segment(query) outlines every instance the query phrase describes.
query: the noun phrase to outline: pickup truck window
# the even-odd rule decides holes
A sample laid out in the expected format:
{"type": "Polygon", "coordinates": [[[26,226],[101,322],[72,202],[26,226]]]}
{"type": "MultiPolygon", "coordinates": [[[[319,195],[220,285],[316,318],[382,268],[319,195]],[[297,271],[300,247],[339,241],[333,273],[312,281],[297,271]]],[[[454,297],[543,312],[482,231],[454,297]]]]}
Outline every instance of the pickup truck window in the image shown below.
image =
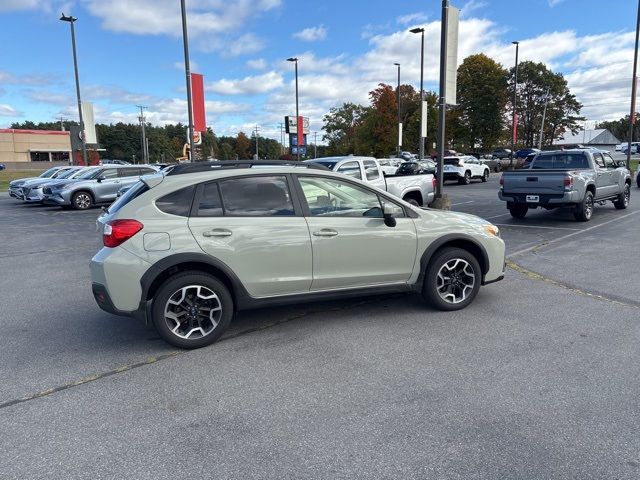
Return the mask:
{"type": "Polygon", "coordinates": [[[558,154],[546,155],[539,155],[535,157],[530,168],[533,169],[584,169],[589,168],[589,164],[585,155],[581,153],[556,153],[558,154]]]}
{"type": "Polygon", "coordinates": [[[359,163],[356,161],[351,161],[345,163],[338,168],[337,172],[350,176],[357,179],[362,180],[362,177],[359,163]]]}
{"type": "Polygon", "coordinates": [[[599,153],[594,153],[593,155],[596,165],[601,168],[605,168],[605,162],[602,155],[599,153]]]}
{"type": "Polygon", "coordinates": [[[379,173],[378,168],[375,162],[368,160],[369,161],[365,160],[363,163],[367,180],[375,180],[379,178],[379,173]]]}
{"type": "Polygon", "coordinates": [[[614,168],[616,167],[612,158],[608,156],[603,156],[604,160],[605,168],[614,168]]]}

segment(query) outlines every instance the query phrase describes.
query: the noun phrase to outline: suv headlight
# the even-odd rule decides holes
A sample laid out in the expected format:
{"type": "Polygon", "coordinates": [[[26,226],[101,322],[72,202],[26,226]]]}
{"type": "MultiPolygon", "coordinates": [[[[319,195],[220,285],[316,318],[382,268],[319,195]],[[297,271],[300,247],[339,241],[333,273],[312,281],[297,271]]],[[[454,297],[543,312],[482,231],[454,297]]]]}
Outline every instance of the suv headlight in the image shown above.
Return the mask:
{"type": "Polygon", "coordinates": [[[484,226],[484,231],[488,234],[493,236],[500,237],[500,233],[499,228],[494,225],[488,224],[484,226]]]}

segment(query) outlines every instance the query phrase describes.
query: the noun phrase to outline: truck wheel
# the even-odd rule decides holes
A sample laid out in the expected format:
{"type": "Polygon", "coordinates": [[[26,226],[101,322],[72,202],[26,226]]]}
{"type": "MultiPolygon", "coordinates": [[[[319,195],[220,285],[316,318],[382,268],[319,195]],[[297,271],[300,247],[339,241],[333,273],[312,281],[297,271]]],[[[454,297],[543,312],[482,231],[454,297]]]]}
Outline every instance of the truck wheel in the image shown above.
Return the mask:
{"type": "Polygon", "coordinates": [[[486,168],[481,179],[483,183],[484,182],[487,182],[489,178],[489,170],[487,169],[486,168]]]}
{"type": "Polygon", "coordinates": [[[467,185],[470,184],[471,180],[471,173],[468,171],[466,171],[463,177],[458,179],[459,184],[463,185],[467,185]]]}
{"type": "Polygon", "coordinates": [[[480,266],[476,258],[466,250],[458,248],[446,248],[434,255],[429,264],[425,273],[423,289],[423,297],[433,307],[439,310],[450,311],[463,309],[471,303],[479,291],[482,275],[480,266]]]}
{"type": "Polygon", "coordinates": [[[500,163],[497,163],[494,169],[495,172],[498,173],[502,170],[501,165],[500,163]]]}
{"type": "Polygon", "coordinates": [[[419,207],[420,205],[416,199],[414,198],[408,198],[404,200],[409,204],[414,206],[415,207],[419,207]]]}
{"type": "Polygon", "coordinates": [[[525,204],[515,204],[509,208],[510,213],[512,217],[519,219],[524,219],[528,211],[528,206],[525,204]]]}
{"type": "Polygon", "coordinates": [[[616,209],[625,209],[628,207],[630,199],[630,184],[625,184],[624,190],[617,198],[613,203],[616,209]]]}
{"type": "Polygon", "coordinates": [[[592,216],[594,207],[593,195],[591,191],[587,191],[582,202],[576,206],[574,216],[577,221],[583,221],[585,222],[590,220],[592,216]]]}
{"type": "Polygon", "coordinates": [[[226,286],[216,278],[203,272],[191,271],[170,277],[158,290],[153,301],[152,318],[154,326],[161,337],[170,344],[180,348],[192,349],[209,345],[219,338],[228,326],[233,316],[234,311],[232,298],[226,286]]]}

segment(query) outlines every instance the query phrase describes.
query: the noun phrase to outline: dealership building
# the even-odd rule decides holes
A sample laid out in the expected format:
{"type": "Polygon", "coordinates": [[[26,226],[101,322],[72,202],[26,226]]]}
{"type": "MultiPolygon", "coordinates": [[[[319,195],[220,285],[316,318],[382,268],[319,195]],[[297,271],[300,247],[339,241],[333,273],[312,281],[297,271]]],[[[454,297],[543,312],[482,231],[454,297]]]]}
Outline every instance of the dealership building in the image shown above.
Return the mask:
{"type": "Polygon", "coordinates": [[[22,164],[30,162],[63,162],[68,163],[72,149],[69,131],[38,130],[0,129],[0,163],[9,164],[22,164]]]}

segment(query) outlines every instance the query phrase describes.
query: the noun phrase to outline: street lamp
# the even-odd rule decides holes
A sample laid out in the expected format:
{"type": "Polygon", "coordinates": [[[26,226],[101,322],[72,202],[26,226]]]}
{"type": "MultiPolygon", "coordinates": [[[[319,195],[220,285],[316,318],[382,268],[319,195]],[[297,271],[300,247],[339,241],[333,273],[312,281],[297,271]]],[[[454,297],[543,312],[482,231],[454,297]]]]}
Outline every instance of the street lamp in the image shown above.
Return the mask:
{"type": "Polygon", "coordinates": [[[80,90],[76,48],[75,37],[75,31],[74,24],[77,18],[72,16],[66,16],[62,12],[60,19],[61,21],[68,22],[70,25],[73,57],[76,89],[78,108],[81,137],[83,160],[85,165],[88,165],[88,162],[86,146],[85,130],[82,112],[82,106],[80,90]]]}
{"type": "Polygon", "coordinates": [[[516,45],[515,68],[514,84],[513,95],[513,103],[512,126],[512,138],[510,160],[510,166],[512,169],[513,164],[515,145],[517,137],[517,115],[516,111],[517,103],[517,94],[518,72],[518,63],[519,41],[513,41],[512,44],[516,45]]]}
{"type": "MultiPolygon", "coordinates": [[[[293,63],[294,61],[295,67],[295,92],[296,114],[296,125],[298,125],[299,120],[299,108],[298,85],[298,57],[291,57],[286,60],[293,63]]],[[[296,148],[297,156],[297,160],[300,161],[300,139],[297,134],[297,144],[296,148]]],[[[297,128],[297,132],[301,131],[301,129],[297,128]]],[[[303,130],[302,128],[303,136],[304,134],[303,130]]]]}
{"type": "Polygon", "coordinates": [[[397,152],[397,156],[400,157],[401,148],[402,142],[402,134],[401,111],[400,88],[400,82],[401,68],[400,63],[394,63],[395,66],[397,66],[397,74],[398,78],[397,83],[397,101],[398,111],[397,115],[398,127],[398,137],[397,152]]]}
{"type": "Polygon", "coordinates": [[[181,0],[181,11],[182,23],[183,39],[184,59],[186,79],[188,111],[188,124],[189,132],[188,130],[189,144],[189,161],[193,161],[195,148],[193,134],[194,136],[193,123],[192,100],[191,78],[188,42],[188,37],[185,0],[181,0]]]}
{"type": "Polygon", "coordinates": [[[421,51],[420,62],[421,66],[420,81],[420,107],[421,111],[420,124],[420,134],[419,157],[420,160],[423,160],[424,156],[424,144],[425,140],[423,136],[424,131],[423,127],[425,119],[423,117],[426,112],[423,107],[424,97],[423,81],[424,73],[424,36],[425,28],[417,27],[410,30],[409,31],[414,34],[421,33],[421,51]]]}

